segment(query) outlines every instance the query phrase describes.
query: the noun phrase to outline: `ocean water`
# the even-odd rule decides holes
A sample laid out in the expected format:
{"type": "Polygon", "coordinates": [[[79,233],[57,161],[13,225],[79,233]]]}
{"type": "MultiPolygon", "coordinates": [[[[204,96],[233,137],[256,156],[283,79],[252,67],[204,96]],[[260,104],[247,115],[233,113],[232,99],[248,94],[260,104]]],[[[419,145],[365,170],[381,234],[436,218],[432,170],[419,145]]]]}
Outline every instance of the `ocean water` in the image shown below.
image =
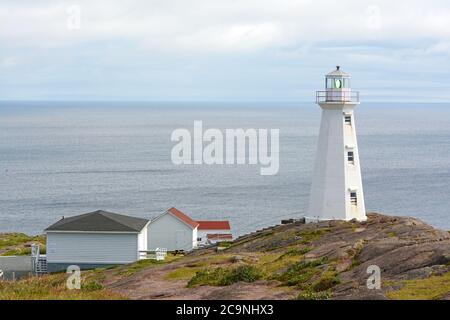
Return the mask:
{"type": "MultiPolygon", "coordinates": [[[[179,208],[195,219],[230,219],[234,234],[238,235],[278,223],[283,218],[303,217],[307,209],[312,170],[320,121],[320,109],[312,103],[266,102],[262,103],[174,102],[5,102],[0,102],[0,232],[14,231],[36,234],[63,216],[75,215],[100,209],[149,218],[172,206],[179,208]],[[276,176],[260,176],[260,165],[194,166],[175,166],[169,157],[174,143],[170,141],[171,132],[177,128],[193,129],[193,120],[202,120],[205,128],[280,128],[280,171],[276,176]]],[[[450,230],[450,104],[436,104],[364,103],[357,109],[356,120],[367,210],[394,215],[405,215],[417,217],[439,228],[450,230]]]]}

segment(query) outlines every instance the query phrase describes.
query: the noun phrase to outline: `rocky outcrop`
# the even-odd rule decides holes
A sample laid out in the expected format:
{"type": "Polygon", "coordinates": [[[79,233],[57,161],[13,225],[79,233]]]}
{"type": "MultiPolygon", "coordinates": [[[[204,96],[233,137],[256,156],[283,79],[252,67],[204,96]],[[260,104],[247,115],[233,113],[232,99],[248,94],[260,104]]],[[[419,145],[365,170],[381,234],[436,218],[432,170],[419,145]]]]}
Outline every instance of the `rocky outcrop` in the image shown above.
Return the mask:
{"type": "MultiPolygon", "coordinates": [[[[239,238],[228,248],[219,252],[214,247],[198,250],[172,264],[139,273],[122,284],[111,284],[117,291],[128,293],[131,298],[154,298],[159,294],[155,288],[165,288],[167,298],[173,299],[191,297],[203,299],[243,299],[252,297],[256,299],[291,299],[297,297],[325,297],[335,299],[386,299],[390,297],[389,293],[401,289],[407,281],[433,279],[432,285],[439,286],[439,277],[450,275],[450,232],[438,230],[417,219],[406,217],[391,217],[375,213],[369,213],[367,222],[332,221],[308,224],[297,220],[262,230],[239,238]],[[265,279],[254,283],[237,283],[224,287],[201,286],[196,288],[186,288],[189,278],[170,282],[166,276],[177,269],[189,271],[193,268],[215,267],[230,268],[240,264],[248,264],[262,269],[267,274],[265,279]],[[370,290],[367,286],[369,266],[378,266],[381,272],[382,289],[378,290],[370,290]],[[293,286],[287,275],[296,281],[293,286]]],[[[449,299],[450,295],[444,287],[433,293],[432,298],[449,299]]]]}

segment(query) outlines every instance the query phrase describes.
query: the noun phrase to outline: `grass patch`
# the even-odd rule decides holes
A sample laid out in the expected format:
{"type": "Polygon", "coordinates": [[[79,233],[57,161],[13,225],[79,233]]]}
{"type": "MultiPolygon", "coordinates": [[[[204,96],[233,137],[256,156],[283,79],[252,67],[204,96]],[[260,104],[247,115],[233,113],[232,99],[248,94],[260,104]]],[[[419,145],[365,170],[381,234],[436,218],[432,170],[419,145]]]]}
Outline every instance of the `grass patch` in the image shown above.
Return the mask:
{"type": "Polygon", "coordinates": [[[281,259],[285,257],[299,256],[303,256],[304,255],[312,250],[313,249],[309,247],[306,247],[302,248],[292,248],[290,249],[281,256],[278,258],[281,259]]]}
{"type": "Polygon", "coordinates": [[[386,235],[390,238],[398,237],[397,236],[395,232],[394,232],[390,232],[386,235]]]}
{"type": "Polygon", "coordinates": [[[15,281],[0,281],[0,300],[112,300],[123,299],[125,298],[104,288],[98,281],[88,280],[82,276],[82,285],[80,290],[69,290],[66,286],[67,274],[63,273],[55,274],[38,277],[31,277],[15,281]]]}
{"type": "Polygon", "coordinates": [[[183,267],[175,270],[167,274],[165,278],[168,280],[187,280],[193,278],[196,274],[197,272],[201,270],[199,267],[183,267]]]}
{"type": "Polygon", "coordinates": [[[154,266],[166,264],[174,261],[180,258],[172,254],[168,253],[165,260],[159,261],[151,259],[148,259],[140,260],[134,263],[115,267],[116,271],[116,274],[122,276],[129,276],[134,274],[144,269],[154,266]]]}
{"type": "Polygon", "coordinates": [[[257,257],[257,261],[253,263],[254,266],[261,270],[264,275],[266,279],[273,279],[281,270],[285,269],[290,265],[298,261],[300,259],[296,256],[283,256],[282,254],[268,253],[264,253],[257,257]]]}
{"type": "Polygon", "coordinates": [[[2,256],[18,256],[31,255],[31,248],[27,247],[20,247],[22,248],[18,248],[10,250],[9,250],[3,253],[2,256]]]}
{"type": "Polygon", "coordinates": [[[432,276],[428,278],[424,279],[409,280],[397,282],[396,284],[404,285],[401,289],[394,291],[390,291],[386,294],[390,299],[399,300],[434,300],[439,299],[446,295],[450,292],[450,272],[448,272],[443,275],[439,276],[432,276]]]}
{"type": "Polygon", "coordinates": [[[187,286],[191,288],[193,287],[205,285],[220,286],[227,286],[239,282],[244,282],[251,283],[261,278],[262,278],[262,272],[254,266],[247,265],[243,265],[235,268],[227,269],[219,267],[215,269],[203,269],[197,272],[194,277],[192,277],[187,286]]]}
{"type": "Polygon", "coordinates": [[[102,290],[103,289],[103,285],[96,281],[91,281],[84,284],[81,287],[81,289],[89,292],[102,290]]]}
{"type": "Polygon", "coordinates": [[[306,244],[318,239],[319,238],[330,231],[330,228],[320,228],[322,229],[306,230],[302,231],[297,235],[301,236],[301,242],[302,244],[306,244]]]}
{"type": "Polygon", "coordinates": [[[275,279],[279,274],[293,264],[298,262],[302,257],[302,255],[297,255],[300,251],[293,251],[288,254],[284,253],[268,253],[254,254],[246,259],[243,260],[259,269],[263,274],[265,279],[271,280],[275,279]]]}
{"type": "Polygon", "coordinates": [[[31,249],[29,246],[30,243],[37,243],[41,245],[41,253],[45,253],[45,247],[46,239],[45,235],[33,236],[29,236],[25,234],[21,233],[5,233],[0,235],[0,255],[28,255],[31,253],[31,249]]]}

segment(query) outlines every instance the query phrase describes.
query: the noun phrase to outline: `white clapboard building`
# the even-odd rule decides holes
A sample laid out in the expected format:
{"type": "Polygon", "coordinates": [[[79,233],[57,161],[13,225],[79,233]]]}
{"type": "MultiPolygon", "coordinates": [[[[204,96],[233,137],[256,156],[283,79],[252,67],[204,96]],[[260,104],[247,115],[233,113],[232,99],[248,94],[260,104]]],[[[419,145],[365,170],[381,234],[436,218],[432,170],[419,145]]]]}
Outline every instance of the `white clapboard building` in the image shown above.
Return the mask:
{"type": "Polygon", "coordinates": [[[87,269],[135,262],[141,258],[140,251],[147,251],[147,228],[149,220],[99,210],[90,213],[64,218],[49,227],[45,230],[47,237],[47,267],[49,272],[54,272],[64,270],[71,265],[76,265],[83,269],[87,269]]]}
{"type": "Polygon", "coordinates": [[[176,208],[172,207],[151,220],[148,226],[148,242],[147,246],[148,250],[154,250],[157,248],[165,248],[169,251],[173,251],[177,250],[184,251],[190,251],[197,248],[197,232],[199,224],[188,216],[176,208]]]}

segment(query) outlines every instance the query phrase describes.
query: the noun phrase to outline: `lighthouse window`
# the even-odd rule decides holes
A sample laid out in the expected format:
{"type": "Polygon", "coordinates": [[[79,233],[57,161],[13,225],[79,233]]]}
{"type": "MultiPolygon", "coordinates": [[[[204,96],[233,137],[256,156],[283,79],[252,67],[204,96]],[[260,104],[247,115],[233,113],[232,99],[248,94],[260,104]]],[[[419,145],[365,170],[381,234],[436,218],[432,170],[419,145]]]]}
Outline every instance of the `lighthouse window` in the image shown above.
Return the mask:
{"type": "Polygon", "coordinates": [[[351,204],[356,206],[357,204],[357,193],[355,192],[351,192],[350,195],[350,200],[351,204]]]}
{"type": "Polygon", "coordinates": [[[331,78],[327,78],[326,81],[326,87],[327,89],[332,88],[333,88],[333,83],[331,78]]]}
{"type": "Polygon", "coordinates": [[[350,164],[354,164],[354,153],[353,151],[349,151],[347,154],[348,161],[350,164]]]}
{"type": "Polygon", "coordinates": [[[350,79],[344,78],[343,81],[343,87],[346,88],[350,88],[350,79]]]}
{"type": "Polygon", "coordinates": [[[352,124],[351,117],[350,115],[345,115],[345,124],[350,125],[352,124]]]}

